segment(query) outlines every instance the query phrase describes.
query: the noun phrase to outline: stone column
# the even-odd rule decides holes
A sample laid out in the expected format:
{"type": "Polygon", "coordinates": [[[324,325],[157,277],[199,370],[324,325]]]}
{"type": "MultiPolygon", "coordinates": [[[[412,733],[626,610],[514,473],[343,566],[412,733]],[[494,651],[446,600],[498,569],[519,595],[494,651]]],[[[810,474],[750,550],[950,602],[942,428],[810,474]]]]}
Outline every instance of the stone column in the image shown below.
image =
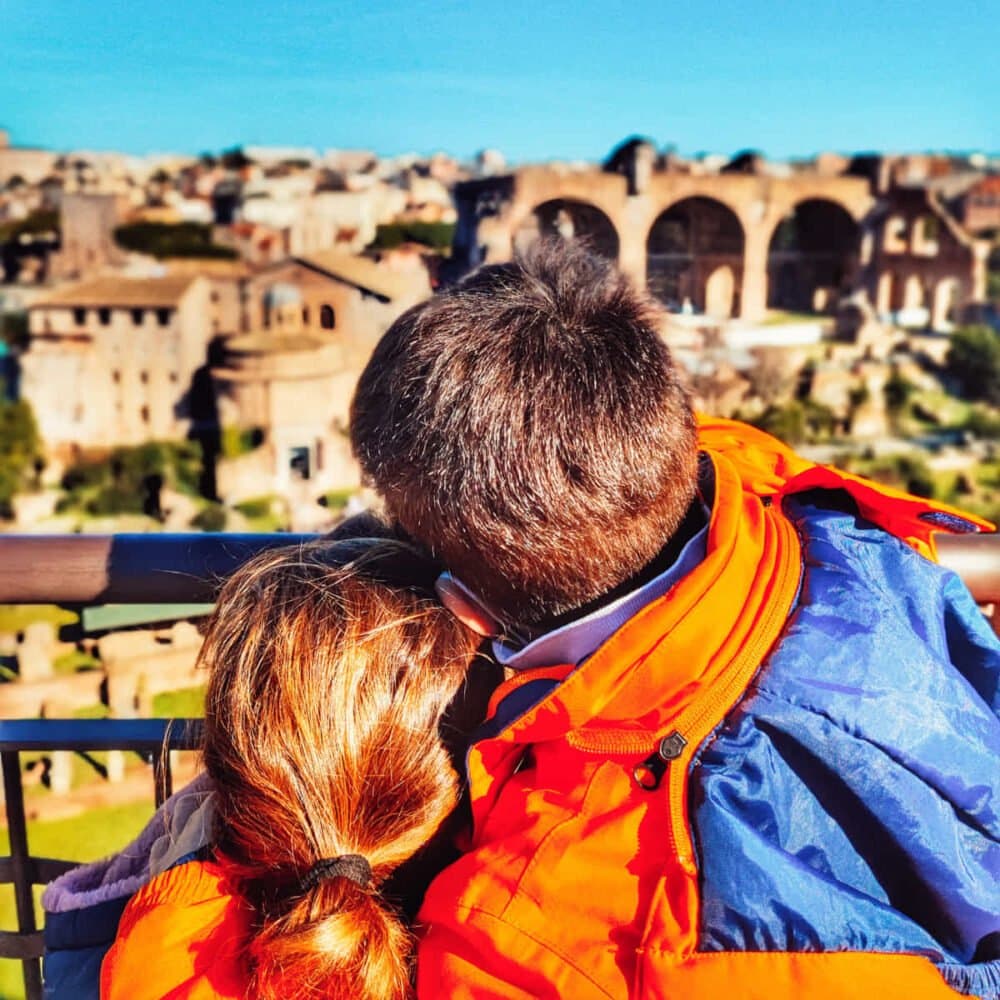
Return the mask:
{"type": "Polygon", "coordinates": [[[481,220],[477,228],[476,238],[478,246],[484,249],[484,257],[481,263],[498,263],[509,261],[513,254],[513,241],[509,227],[503,217],[486,217],[481,220]]]}
{"type": "Polygon", "coordinates": [[[749,224],[744,220],[745,238],[744,255],[740,307],[740,318],[754,322],[762,320],[766,313],[768,277],[767,272],[767,262],[769,243],[772,228],[764,220],[749,224]]]}
{"type": "Polygon", "coordinates": [[[971,294],[970,299],[975,302],[983,301],[986,297],[988,262],[991,246],[987,240],[975,239],[972,243],[971,294]]]}
{"type": "Polygon", "coordinates": [[[616,220],[616,228],[619,239],[619,267],[633,282],[639,290],[645,290],[647,279],[647,242],[649,226],[649,213],[648,198],[644,196],[633,196],[626,199],[620,220],[616,220]]]}
{"type": "Polygon", "coordinates": [[[27,625],[24,630],[24,636],[17,650],[19,679],[23,682],[43,680],[53,676],[53,655],[56,645],[55,627],[49,622],[34,622],[27,625]]]}

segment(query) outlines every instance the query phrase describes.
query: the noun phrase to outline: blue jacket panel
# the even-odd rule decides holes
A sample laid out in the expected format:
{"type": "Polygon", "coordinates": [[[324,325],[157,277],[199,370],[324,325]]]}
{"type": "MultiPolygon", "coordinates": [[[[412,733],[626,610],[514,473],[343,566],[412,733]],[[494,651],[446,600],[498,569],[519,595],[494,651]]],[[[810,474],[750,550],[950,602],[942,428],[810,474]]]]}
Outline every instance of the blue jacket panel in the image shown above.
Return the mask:
{"type": "Polygon", "coordinates": [[[799,600],[781,638],[742,699],[702,748],[691,777],[692,824],[702,879],[701,947],[705,950],[794,951],[856,950],[919,953],[934,959],[955,988],[982,996],[1000,996],[1000,919],[1000,643],[959,579],[850,513],[795,499],[785,503],[803,538],[804,572],[799,600]]]}
{"type": "Polygon", "coordinates": [[[47,914],[44,929],[45,953],[43,963],[44,994],[47,1000],[99,1000],[101,962],[115,938],[122,913],[131,897],[125,896],[74,911],[47,914]]]}

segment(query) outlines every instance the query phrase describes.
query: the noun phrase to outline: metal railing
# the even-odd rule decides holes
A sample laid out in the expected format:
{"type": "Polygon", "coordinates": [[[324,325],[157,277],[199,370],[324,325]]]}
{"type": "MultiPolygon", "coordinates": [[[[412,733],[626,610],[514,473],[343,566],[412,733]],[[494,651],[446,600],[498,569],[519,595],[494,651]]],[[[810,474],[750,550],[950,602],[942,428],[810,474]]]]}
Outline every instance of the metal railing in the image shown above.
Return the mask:
{"type": "Polygon", "coordinates": [[[72,862],[33,856],[29,851],[20,759],[21,752],[123,750],[136,752],[152,764],[155,803],[159,806],[172,792],[171,750],[197,749],[201,738],[201,720],[134,719],[124,720],[45,720],[0,720],[0,751],[10,855],[0,859],[0,883],[13,885],[18,925],[18,931],[0,931],[0,958],[22,960],[26,1000],[41,1000],[43,994],[40,959],[43,952],[42,932],[36,928],[33,886],[45,884],[76,865],[72,862]]]}
{"type": "MultiPolygon", "coordinates": [[[[261,549],[314,541],[315,535],[259,534],[138,534],[109,536],[0,536],[0,604],[58,604],[79,607],[103,603],[132,604],[211,602],[225,576],[261,549]]],[[[29,850],[19,755],[24,751],[88,751],[113,749],[140,752],[153,766],[154,799],[159,805],[171,792],[170,750],[196,748],[200,738],[199,720],[132,719],[74,720],[21,720],[0,722],[0,745],[11,856],[0,859],[0,883],[13,883],[19,930],[0,932],[0,957],[22,960],[27,1000],[42,998],[41,970],[42,934],[36,927],[32,886],[45,883],[73,866],[70,862],[32,856],[29,850]]],[[[960,574],[979,603],[991,606],[993,626],[1000,632],[1000,535],[938,536],[939,560],[960,574]]]]}
{"type": "MultiPolygon", "coordinates": [[[[0,604],[59,604],[78,608],[102,604],[167,604],[211,602],[224,579],[238,566],[262,549],[305,543],[319,536],[282,534],[139,534],[108,536],[0,536],[0,604]]],[[[36,923],[33,886],[45,884],[76,865],[75,862],[32,856],[28,839],[20,758],[21,752],[82,752],[113,750],[137,752],[152,765],[153,799],[158,807],[172,792],[171,750],[197,749],[201,734],[201,720],[137,719],[33,719],[0,721],[0,750],[10,855],[0,859],[0,883],[13,885],[18,929],[0,931],[0,958],[21,960],[26,1000],[43,1000],[41,965],[44,938],[36,923]]]]}

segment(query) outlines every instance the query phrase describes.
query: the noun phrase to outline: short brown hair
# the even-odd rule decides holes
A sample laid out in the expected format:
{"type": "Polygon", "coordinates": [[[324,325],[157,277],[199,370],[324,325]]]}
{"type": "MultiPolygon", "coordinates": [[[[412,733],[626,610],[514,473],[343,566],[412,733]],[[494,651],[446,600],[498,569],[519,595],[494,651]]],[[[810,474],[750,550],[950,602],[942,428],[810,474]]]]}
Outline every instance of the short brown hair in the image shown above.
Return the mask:
{"type": "Polygon", "coordinates": [[[457,802],[457,779],[438,731],[443,712],[463,680],[478,639],[438,604],[431,588],[439,570],[408,545],[392,540],[355,539],[265,552],[240,568],[221,591],[200,657],[211,670],[206,707],[204,756],[216,790],[218,857],[231,883],[255,911],[255,934],[245,945],[250,996],[273,1000],[290,997],[349,997],[353,1000],[398,1000],[409,995],[412,947],[409,931],[379,890],[388,877],[430,839],[457,802]],[[301,878],[320,860],[351,854],[367,859],[373,881],[367,887],[339,877],[304,886],[301,878]]]}
{"type": "Polygon", "coordinates": [[[536,623],[589,603],[628,579],[650,562],[680,524],[696,489],[696,430],[688,393],[658,332],[659,312],[612,264],[569,242],[541,241],[514,262],[483,267],[453,287],[403,314],[380,341],[359,381],[352,407],[351,432],[356,457],[403,528],[492,604],[519,621],[536,623]]]}

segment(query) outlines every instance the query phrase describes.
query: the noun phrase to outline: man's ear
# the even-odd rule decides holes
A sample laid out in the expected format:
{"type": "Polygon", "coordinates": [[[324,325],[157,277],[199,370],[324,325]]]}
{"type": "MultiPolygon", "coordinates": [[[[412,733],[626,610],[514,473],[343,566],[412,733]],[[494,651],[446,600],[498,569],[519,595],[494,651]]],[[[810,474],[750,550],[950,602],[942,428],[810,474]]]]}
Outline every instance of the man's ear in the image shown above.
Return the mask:
{"type": "Polygon", "coordinates": [[[467,627],[481,636],[490,637],[497,635],[499,631],[499,624],[494,615],[490,613],[479,598],[463,584],[449,573],[445,572],[438,577],[435,583],[435,590],[442,604],[467,627]]]}

